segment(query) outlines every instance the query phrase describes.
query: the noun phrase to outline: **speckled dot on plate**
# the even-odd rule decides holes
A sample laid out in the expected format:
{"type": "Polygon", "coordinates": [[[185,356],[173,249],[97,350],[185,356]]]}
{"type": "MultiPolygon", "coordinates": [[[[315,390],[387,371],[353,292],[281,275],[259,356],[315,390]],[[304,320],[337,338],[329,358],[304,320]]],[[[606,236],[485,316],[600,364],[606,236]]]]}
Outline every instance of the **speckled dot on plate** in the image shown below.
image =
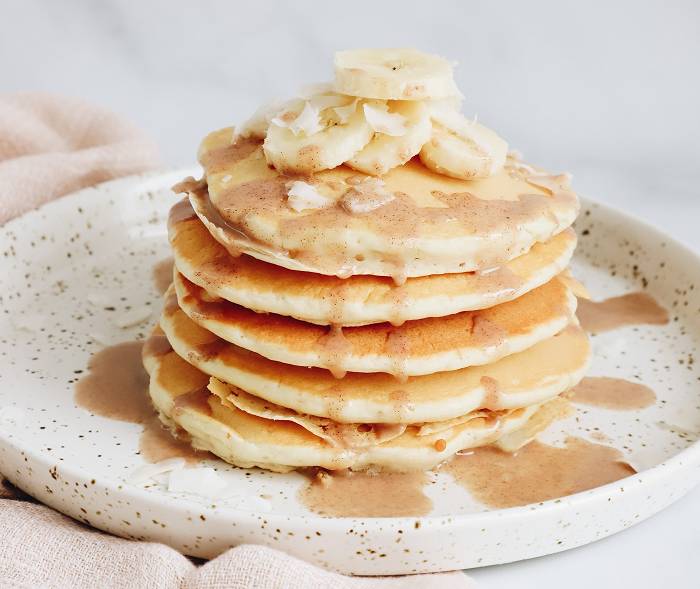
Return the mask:
{"type": "Polygon", "coordinates": [[[544,442],[559,443],[567,434],[607,443],[621,450],[640,473],[616,483],[558,500],[506,510],[490,510],[477,503],[444,472],[425,488],[435,505],[431,515],[419,518],[323,518],[310,513],[295,499],[304,477],[238,469],[217,461],[205,462],[238,491],[230,499],[216,500],[168,492],[163,484],[131,485],[126,479],[143,461],[138,452],[140,426],[94,416],[73,404],[73,386],[86,368],[89,356],[106,345],[145,337],[157,316],[160,300],[151,279],[152,266],[168,255],[164,218],[175,198],[168,187],[194,170],[166,174],[142,176],[111,182],[56,201],[0,228],[0,405],[0,470],[16,485],[51,506],[85,523],[127,537],[165,542],[192,556],[210,557],[240,542],[257,542],[280,548],[317,564],[348,573],[375,574],[426,572],[489,565],[552,553],[585,544],[631,526],[676,500],[700,479],[700,450],[696,442],[700,427],[700,259],[673,240],[619,212],[585,201],[577,227],[581,239],[573,270],[597,299],[640,289],[651,293],[672,312],[669,325],[629,327],[593,337],[595,357],[590,374],[625,378],[652,386],[658,398],[654,406],[640,411],[617,412],[583,406],[544,435],[544,442]]]}

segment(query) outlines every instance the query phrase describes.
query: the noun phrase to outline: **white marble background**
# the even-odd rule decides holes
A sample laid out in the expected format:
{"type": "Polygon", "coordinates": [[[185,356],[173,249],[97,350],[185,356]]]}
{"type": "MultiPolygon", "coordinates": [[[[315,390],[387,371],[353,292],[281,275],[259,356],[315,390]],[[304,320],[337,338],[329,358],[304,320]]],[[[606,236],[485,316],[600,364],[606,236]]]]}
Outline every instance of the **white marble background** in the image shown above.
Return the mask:
{"type": "Polygon", "coordinates": [[[366,46],[414,46],[458,60],[457,79],[466,97],[464,110],[497,130],[532,161],[553,169],[573,171],[579,191],[626,207],[675,231],[700,248],[700,238],[694,223],[700,215],[696,172],[700,159],[700,4],[691,0],[590,0],[586,2],[453,0],[271,1],[100,0],[0,0],[0,90],[39,89],[76,95],[107,106],[133,119],[159,140],[166,166],[192,163],[197,143],[208,130],[242,121],[261,101],[291,95],[301,84],[330,78],[333,49],[366,46]],[[694,220],[685,207],[693,206],[694,220]]]}
{"type": "MultiPolygon", "coordinates": [[[[0,0],[0,90],[43,90],[74,95],[110,107],[147,129],[161,144],[164,163],[170,167],[192,163],[199,139],[209,130],[241,121],[262,101],[290,95],[302,84],[330,77],[333,49],[367,46],[414,46],[458,60],[457,80],[466,96],[465,111],[497,130],[532,161],[555,170],[570,170],[581,193],[625,207],[700,249],[700,189],[700,4],[691,0],[592,0],[575,2],[455,0],[399,1],[237,1],[0,0]]],[[[661,515],[613,538],[557,556],[473,572],[483,587],[611,587],[623,582],[638,587],[698,587],[697,575],[690,576],[700,545],[700,490],[661,515]]]]}

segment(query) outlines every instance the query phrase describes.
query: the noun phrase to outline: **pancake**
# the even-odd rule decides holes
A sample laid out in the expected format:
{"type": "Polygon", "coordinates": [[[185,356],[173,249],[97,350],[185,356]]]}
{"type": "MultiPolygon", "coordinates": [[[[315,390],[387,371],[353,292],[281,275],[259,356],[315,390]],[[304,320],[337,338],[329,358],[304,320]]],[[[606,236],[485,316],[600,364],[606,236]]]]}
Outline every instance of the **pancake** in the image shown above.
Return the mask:
{"type": "Polygon", "coordinates": [[[287,186],[291,179],[267,165],[260,140],[239,139],[232,143],[233,129],[227,128],[212,133],[203,140],[199,154],[209,192],[201,191],[202,183],[181,184],[177,190],[189,192],[195,210],[214,237],[232,252],[243,253],[290,269],[344,277],[360,274],[393,277],[399,283],[407,277],[481,270],[500,265],[527,252],[535,243],[546,241],[572,224],[579,210],[578,198],[570,189],[568,176],[541,174],[512,160],[502,169],[486,179],[458,180],[429,171],[417,158],[391,170],[382,177],[383,189],[393,195],[393,199],[368,214],[350,212],[340,204],[342,197],[365,176],[345,166],[320,172],[303,180],[334,202],[333,206],[296,212],[287,205],[287,186]]]}
{"type": "Polygon", "coordinates": [[[403,286],[396,286],[391,278],[375,276],[354,276],[347,279],[307,272],[300,273],[244,255],[233,257],[211,235],[195,215],[186,199],[173,207],[168,224],[169,237],[176,266],[186,278],[214,295],[252,310],[279,314],[318,324],[361,325],[388,321],[397,325],[409,320],[448,315],[465,311],[482,309],[515,299],[550,280],[568,265],[576,245],[576,235],[570,228],[544,243],[536,243],[530,251],[500,267],[483,273],[458,273],[409,278],[403,286]]]}
{"type": "Polygon", "coordinates": [[[576,298],[564,281],[557,278],[515,300],[484,310],[463,312],[445,317],[408,321],[398,328],[386,323],[344,328],[319,326],[279,315],[258,313],[211,295],[175,271],[174,286],[179,306],[195,322],[227,341],[271,359],[287,364],[327,368],[340,378],[345,372],[386,372],[401,378],[486,364],[525,349],[559,332],[574,319],[576,298]]]}
{"type": "Polygon", "coordinates": [[[209,377],[185,361],[173,351],[155,353],[159,346],[146,346],[144,362],[150,374],[149,394],[164,423],[172,428],[181,428],[190,436],[193,447],[210,451],[231,464],[246,468],[257,466],[271,470],[283,471],[312,466],[334,469],[350,468],[357,470],[372,468],[394,471],[422,470],[432,468],[460,450],[495,442],[501,437],[513,434],[520,428],[527,428],[528,434],[534,430],[527,426],[535,421],[542,429],[554,418],[565,411],[566,402],[559,397],[544,405],[515,410],[496,419],[479,417],[430,435],[418,435],[419,429],[412,426],[399,436],[382,443],[360,448],[347,448],[335,446],[292,421],[266,419],[246,412],[226,403],[206,389],[209,377]],[[549,419],[537,419],[540,410],[545,410],[549,419]]]}
{"type": "Polygon", "coordinates": [[[290,408],[298,412],[329,418],[342,423],[401,423],[443,421],[459,417],[480,408],[495,410],[519,408],[546,401],[576,385],[587,370],[590,354],[590,346],[585,331],[572,324],[560,333],[516,354],[505,357],[492,364],[409,378],[406,383],[400,383],[391,375],[379,373],[348,373],[343,379],[335,379],[326,369],[292,366],[269,360],[255,353],[226,342],[195,323],[178,307],[172,293],[159,322],[175,352],[204,372],[270,402],[290,408]]]}

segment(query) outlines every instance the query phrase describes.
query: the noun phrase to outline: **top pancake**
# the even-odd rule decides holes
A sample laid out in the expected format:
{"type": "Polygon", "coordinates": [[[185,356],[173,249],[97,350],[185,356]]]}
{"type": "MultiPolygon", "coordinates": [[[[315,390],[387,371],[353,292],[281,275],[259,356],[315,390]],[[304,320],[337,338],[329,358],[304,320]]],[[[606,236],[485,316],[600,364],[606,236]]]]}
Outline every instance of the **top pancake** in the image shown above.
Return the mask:
{"type": "Polygon", "coordinates": [[[346,279],[307,272],[301,273],[261,261],[246,255],[233,257],[209,233],[194,213],[188,201],[183,200],[172,208],[168,225],[169,238],[176,267],[187,278],[212,294],[255,311],[275,313],[318,324],[361,325],[388,321],[397,325],[409,320],[448,315],[465,311],[482,309],[512,300],[550,280],[567,266],[577,243],[573,229],[567,229],[547,242],[535,244],[529,252],[492,271],[436,275],[408,279],[404,285],[398,286],[388,277],[354,276],[346,279]]]}
{"type": "Polygon", "coordinates": [[[547,240],[572,224],[579,210],[578,199],[569,187],[568,177],[539,174],[510,160],[504,169],[486,179],[458,180],[431,172],[415,159],[383,175],[384,188],[396,198],[366,214],[350,213],[339,204],[342,196],[356,185],[360,174],[344,166],[318,173],[304,180],[336,204],[329,207],[296,212],[287,205],[287,185],[292,179],[267,166],[260,142],[240,139],[232,145],[232,129],[223,129],[206,136],[200,148],[200,160],[204,168],[208,194],[195,190],[195,184],[181,188],[190,191],[194,208],[214,237],[228,248],[290,269],[344,277],[360,274],[394,277],[399,283],[406,277],[473,271],[500,265],[528,251],[535,243],[547,240]]]}

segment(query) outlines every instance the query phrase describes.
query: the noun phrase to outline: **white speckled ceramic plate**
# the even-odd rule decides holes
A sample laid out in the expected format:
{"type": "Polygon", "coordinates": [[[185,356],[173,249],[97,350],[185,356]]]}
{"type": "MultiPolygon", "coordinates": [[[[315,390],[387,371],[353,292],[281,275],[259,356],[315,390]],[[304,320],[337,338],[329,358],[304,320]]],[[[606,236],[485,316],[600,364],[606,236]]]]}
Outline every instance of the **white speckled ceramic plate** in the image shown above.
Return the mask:
{"type": "Polygon", "coordinates": [[[154,263],[168,256],[164,218],[173,198],[168,187],[192,170],[124,179],[76,193],[0,227],[0,469],[10,481],[43,502],[90,525],[127,537],[163,541],[191,555],[210,557],[239,542],[257,542],[280,548],[307,560],[347,573],[370,574],[428,572],[495,564],[547,554],[585,544],[635,524],[682,496],[700,479],[700,446],[695,443],[700,427],[700,362],[695,363],[700,337],[700,260],[691,252],[651,228],[598,204],[586,203],[577,227],[581,238],[574,270],[597,298],[645,288],[672,311],[673,319],[668,326],[630,327],[594,337],[595,360],[590,374],[638,379],[655,389],[659,401],[652,407],[639,411],[618,412],[588,407],[553,427],[543,440],[555,444],[568,434],[590,439],[604,433],[641,473],[627,479],[559,500],[512,509],[490,510],[477,503],[446,474],[439,474],[426,491],[435,505],[431,515],[419,518],[323,518],[309,512],[295,499],[303,477],[236,469],[219,462],[210,463],[241,490],[237,495],[222,502],[169,493],[160,485],[144,488],[127,484],[127,475],[144,462],[137,452],[140,426],[93,416],[73,403],[73,386],[91,354],[101,348],[94,336],[108,344],[144,337],[156,317],[159,298],[150,279],[154,263]],[[115,326],[115,318],[148,305],[152,307],[151,321],[126,330],[115,326]],[[107,293],[116,308],[110,312],[86,301],[87,292],[107,293]],[[272,497],[269,511],[256,513],[254,498],[261,494],[272,497]]]}

